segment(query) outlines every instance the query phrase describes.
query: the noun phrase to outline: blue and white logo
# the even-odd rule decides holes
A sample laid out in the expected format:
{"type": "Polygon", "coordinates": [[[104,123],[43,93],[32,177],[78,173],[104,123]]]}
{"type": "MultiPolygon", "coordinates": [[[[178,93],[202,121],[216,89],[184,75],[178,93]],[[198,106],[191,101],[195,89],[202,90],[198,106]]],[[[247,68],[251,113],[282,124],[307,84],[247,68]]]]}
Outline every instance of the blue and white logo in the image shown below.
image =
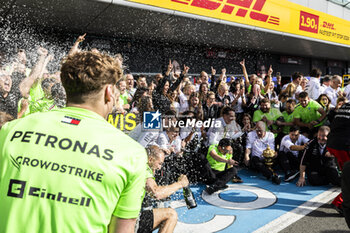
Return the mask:
{"type": "Polygon", "coordinates": [[[160,114],[158,109],[156,112],[144,112],[143,119],[143,129],[161,130],[161,112],[160,114]]]}

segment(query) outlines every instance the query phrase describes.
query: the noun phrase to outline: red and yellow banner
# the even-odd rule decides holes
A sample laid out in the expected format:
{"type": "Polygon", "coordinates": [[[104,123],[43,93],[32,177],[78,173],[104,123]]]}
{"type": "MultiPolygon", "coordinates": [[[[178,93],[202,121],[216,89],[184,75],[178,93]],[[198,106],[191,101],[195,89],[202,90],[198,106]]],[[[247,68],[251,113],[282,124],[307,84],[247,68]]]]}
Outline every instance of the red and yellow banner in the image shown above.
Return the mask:
{"type": "Polygon", "coordinates": [[[182,12],[233,22],[284,32],[342,44],[350,45],[350,22],[346,20],[336,17],[284,0],[125,0],[127,1],[139,3],[182,12]]]}

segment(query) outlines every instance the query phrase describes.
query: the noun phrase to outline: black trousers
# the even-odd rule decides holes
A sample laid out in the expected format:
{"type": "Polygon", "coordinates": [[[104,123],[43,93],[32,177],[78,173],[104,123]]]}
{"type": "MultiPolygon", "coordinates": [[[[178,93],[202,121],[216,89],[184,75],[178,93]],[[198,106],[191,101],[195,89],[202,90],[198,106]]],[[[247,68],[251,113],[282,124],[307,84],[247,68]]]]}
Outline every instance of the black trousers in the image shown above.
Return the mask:
{"type": "Polygon", "coordinates": [[[282,168],[286,175],[287,174],[292,170],[299,170],[300,162],[300,158],[299,156],[295,156],[293,153],[289,152],[284,152],[280,151],[277,158],[280,166],[282,167],[282,168]]]}
{"type": "Polygon", "coordinates": [[[340,186],[341,182],[341,178],[339,175],[337,168],[334,166],[324,166],[318,171],[310,171],[306,170],[307,177],[310,184],[314,186],[326,185],[330,183],[336,186],[340,186]]]}
{"type": "Polygon", "coordinates": [[[233,179],[233,178],[237,173],[237,169],[234,167],[229,168],[224,170],[225,171],[218,171],[214,169],[211,168],[209,162],[206,166],[208,177],[209,175],[207,184],[216,185],[214,186],[222,187],[228,183],[229,181],[233,179]]]}
{"type": "Polygon", "coordinates": [[[265,165],[264,160],[256,156],[252,156],[250,161],[251,163],[252,168],[255,169],[264,176],[268,179],[270,179],[273,174],[273,172],[265,165]]]}

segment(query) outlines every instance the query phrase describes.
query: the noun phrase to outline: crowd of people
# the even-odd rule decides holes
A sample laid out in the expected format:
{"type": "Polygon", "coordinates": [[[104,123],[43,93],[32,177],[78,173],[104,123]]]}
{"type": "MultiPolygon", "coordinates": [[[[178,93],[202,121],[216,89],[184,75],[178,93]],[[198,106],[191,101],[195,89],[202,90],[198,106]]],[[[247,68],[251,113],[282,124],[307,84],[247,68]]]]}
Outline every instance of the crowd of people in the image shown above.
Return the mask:
{"type": "MultiPolygon", "coordinates": [[[[0,73],[0,127],[6,123],[15,119],[36,119],[34,113],[61,109],[78,108],[82,106],[97,113],[106,119],[108,114],[120,114],[135,113],[137,125],[128,135],[147,151],[148,157],[146,180],[146,194],[137,227],[137,232],[149,232],[159,227],[161,232],[170,232],[174,229],[177,219],[176,212],[168,208],[151,208],[157,204],[149,199],[162,200],[190,183],[201,182],[207,185],[205,190],[208,195],[228,187],[227,182],[244,183],[239,174],[240,169],[244,167],[256,171],[276,185],[282,183],[280,174],[284,172],[284,182],[291,182],[299,176],[296,186],[332,184],[339,187],[341,183],[340,168],[333,152],[327,149],[326,145],[332,122],[337,120],[336,115],[347,104],[350,97],[350,85],[342,88],[342,77],[335,75],[323,75],[319,69],[311,69],[310,79],[298,72],[293,73],[289,83],[283,83],[280,75],[275,76],[271,65],[266,73],[248,75],[244,59],[238,64],[242,69],[242,77],[227,77],[225,68],[218,74],[214,67],[203,67],[211,72],[202,71],[197,77],[189,76],[190,67],[186,64],[180,72],[175,70],[170,59],[166,71],[151,77],[142,75],[134,76],[130,73],[122,75],[120,69],[114,69],[113,59],[122,65],[123,59],[121,54],[106,57],[96,49],[86,52],[79,51],[79,45],[86,37],[82,34],[62,62],[61,72],[49,73],[45,67],[54,57],[44,48],[39,48],[37,62],[30,70],[26,65],[26,54],[24,50],[19,50],[13,63],[2,62],[0,73]],[[159,131],[145,129],[143,125],[145,114],[149,112],[160,112],[163,126],[159,131]],[[273,165],[267,164],[264,155],[267,150],[273,153],[273,165]],[[92,100],[105,106],[104,108],[97,105],[83,105],[92,100]],[[94,63],[103,66],[103,62],[109,63],[101,70],[94,63]],[[101,93],[102,85],[108,85],[101,93]],[[119,79],[110,79],[115,74],[119,79]]],[[[112,159],[112,149],[105,149],[104,154],[94,147],[87,154],[94,154],[107,160],[112,159]]],[[[80,114],[76,113],[76,117],[68,117],[63,114],[64,119],[59,119],[53,115],[57,121],[69,121],[69,124],[80,124],[80,114]]],[[[121,206],[119,211],[115,210],[114,215],[120,218],[128,217],[135,218],[134,212],[125,215],[121,206]]],[[[58,139],[47,139],[45,146],[54,146],[58,139]]],[[[56,146],[62,149],[73,143],[67,140],[68,145],[61,143],[62,139],[56,146]]],[[[133,156],[129,150],[126,143],[121,150],[133,156]]],[[[125,206],[131,201],[119,193],[125,201],[120,204],[125,206]]],[[[100,135],[101,145],[108,145],[100,135]]],[[[22,138],[22,142],[28,140],[29,134],[22,138]]],[[[17,130],[21,130],[20,123],[16,123],[17,130]]],[[[136,145],[120,136],[121,140],[136,145]]],[[[79,145],[80,150],[85,150],[86,146],[79,145]]],[[[132,168],[133,176],[139,172],[132,168]]],[[[17,139],[15,133],[10,141],[17,139]]],[[[6,128],[6,134],[13,132],[6,128]]],[[[95,131],[104,134],[99,128],[95,131]]],[[[132,196],[139,194],[138,190],[132,196]]]]}

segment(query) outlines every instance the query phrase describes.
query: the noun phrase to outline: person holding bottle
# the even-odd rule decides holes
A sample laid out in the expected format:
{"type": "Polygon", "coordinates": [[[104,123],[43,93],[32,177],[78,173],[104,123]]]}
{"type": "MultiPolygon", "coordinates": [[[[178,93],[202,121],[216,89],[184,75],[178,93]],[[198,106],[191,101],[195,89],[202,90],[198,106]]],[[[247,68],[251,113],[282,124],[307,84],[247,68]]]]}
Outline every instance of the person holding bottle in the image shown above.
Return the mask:
{"type": "Polygon", "coordinates": [[[159,228],[159,232],[173,232],[174,229],[177,223],[177,214],[175,210],[171,208],[153,208],[153,204],[155,204],[155,201],[165,199],[178,190],[182,188],[186,188],[189,184],[189,182],[186,175],[180,175],[177,182],[169,185],[163,186],[158,186],[154,177],[154,171],[161,169],[162,165],[164,161],[165,155],[164,151],[157,146],[153,145],[146,149],[148,156],[148,165],[147,170],[145,192],[146,190],[144,201],[143,199],[142,209],[136,224],[135,232],[140,233],[150,233],[154,230],[159,228]]]}

